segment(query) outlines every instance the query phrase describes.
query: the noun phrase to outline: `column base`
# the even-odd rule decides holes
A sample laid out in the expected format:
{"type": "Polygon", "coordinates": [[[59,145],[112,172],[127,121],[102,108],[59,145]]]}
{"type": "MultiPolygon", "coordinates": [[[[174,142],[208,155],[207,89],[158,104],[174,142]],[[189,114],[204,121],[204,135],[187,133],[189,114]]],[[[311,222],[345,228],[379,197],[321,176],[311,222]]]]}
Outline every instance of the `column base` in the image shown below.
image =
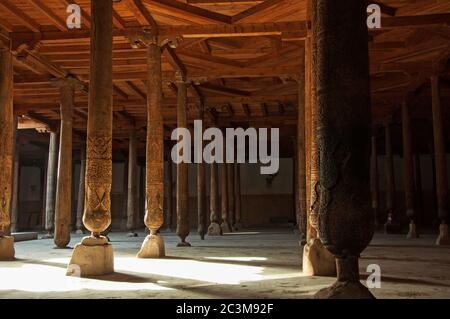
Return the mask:
{"type": "Polygon", "coordinates": [[[15,259],[14,238],[15,237],[9,236],[2,236],[4,237],[0,237],[0,261],[8,261],[13,260],[15,259]]]}
{"type": "Polygon", "coordinates": [[[223,222],[220,227],[221,227],[222,233],[227,233],[232,232],[231,229],[231,228],[228,223],[224,222],[223,222]]]}
{"type": "Polygon", "coordinates": [[[177,247],[191,247],[191,244],[190,243],[183,240],[184,241],[179,242],[177,245],[177,247]]]}
{"type": "Polygon", "coordinates": [[[114,258],[112,245],[108,243],[108,239],[102,236],[96,237],[89,236],[82,239],[81,243],[75,245],[71,259],[69,263],[66,275],[70,276],[73,275],[74,271],[82,277],[96,276],[109,274],[114,272],[114,258]]]}
{"type": "Polygon", "coordinates": [[[441,246],[443,246],[450,245],[450,241],[449,237],[448,226],[447,224],[442,223],[439,228],[439,235],[436,241],[436,245],[441,246]]]}
{"type": "Polygon", "coordinates": [[[85,232],[81,229],[77,229],[75,232],[75,234],[79,235],[83,235],[84,233],[85,232]]]}
{"type": "Polygon", "coordinates": [[[354,256],[348,256],[343,258],[336,258],[337,281],[329,287],[319,290],[314,296],[315,299],[375,299],[375,298],[368,288],[362,285],[359,279],[359,274],[358,257],[354,256]]]}
{"type": "Polygon", "coordinates": [[[314,238],[308,243],[304,246],[303,254],[303,258],[302,265],[303,273],[308,276],[336,276],[336,267],[335,256],[326,249],[318,238],[314,238]]]}
{"type": "Polygon", "coordinates": [[[400,224],[396,223],[395,223],[387,222],[389,223],[385,223],[384,228],[386,234],[401,234],[402,232],[402,228],[400,224]]]}
{"type": "Polygon", "coordinates": [[[208,228],[208,236],[219,236],[223,235],[222,232],[221,226],[218,223],[212,222],[208,228]]]}
{"type": "Polygon", "coordinates": [[[48,232],[42,236],[41,239],[52,239],[54,238],[54,234],[50,232],[48,232]]]}
{"type": "Polygon", "coordinates": [[[406,235],[407,239],[409,239],[418,238],[419,236],[416,229],[416,224],[414,222],[410,222],[409,226],[409,230],[407,236],[406,235]]]}
{"type": "Polygon", "coordinates": [[[161,258],[165,256],[165,246],[164,241],[162,236],[158,235],[148,235],[145,239],[140,250],[137,255],[138,258],[161,258]]]}
{"type": "Polygon", "coordinates": [[[138,237],[138,234],[132,231],[130,232],[125,236],[130,237],[138,237]]]}

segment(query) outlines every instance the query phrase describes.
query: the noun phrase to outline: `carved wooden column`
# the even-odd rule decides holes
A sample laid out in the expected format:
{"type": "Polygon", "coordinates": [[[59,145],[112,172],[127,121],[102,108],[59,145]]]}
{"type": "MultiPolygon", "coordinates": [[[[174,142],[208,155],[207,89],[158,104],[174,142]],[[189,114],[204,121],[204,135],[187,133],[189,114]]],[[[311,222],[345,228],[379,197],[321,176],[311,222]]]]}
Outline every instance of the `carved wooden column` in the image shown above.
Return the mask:
{"type": "Polygon", "coordinates": [[[161,102],[162,96],[161,48],[158,45],[156,37],[152,37],[146,42],[147,48],[147,59],[148,63],[147,78],[147,133],[146,156],[146,211],[144,221],[150,232],[144,241],[138,255],[139,258],[160,258],[165,256],[165,247],[163,238],[158,232],[164,222],[163,204],[164,200],[164,133],[161,102]]]}
{"type": "Polygon", "coordinates": [[[448,188],[445,145],[442,111],[440,97],[439,78],[435,76],[431,78],[432,98],[433,129],[436,175],[436,184],[437,204],[438,216],[441,221],[439,231],[439,235],[436,241],[436,245],[450,245],[450,241],[448,231],[448,188]]]}
{"type": "Polygon", "coordinates": [[[372,135],[371,140],[372,144],[371,159],[371,178],[372,186],[371,184],[372,202],[372,208],[374,215],[375,226],[379,225],[378,224],[379,206],[379,188],[378,173],[379,175],[378,166],[378,160],[377,143],[376,128],[372,128],[372,135]]]}
{"type": "Polygon", "coordinates": [[[127,223],[128,237],[137,237],[138,235],[135,231],[137,220],[138,213],[137,200],[137,188],[138,183],[137,178],[137,134],[134,128],[129,131],[128,171],[127,192],[127,223]]]}
{"type": "MultiPolygon", "coordinates": [[[[300,75],[298,78],[298,103],[297,136],[296,143],[297,141],[296,150],[296,187],[295,191],[297,192],[296,196],[297,200],[296,206],[298,210],[298,225],[301,236],[301,240],[304,241],[306,236],[306,227],[307,229],[306,221],[307,219],[306,214],[307,210],[306,201],[306,162],[305,123],[305,67],[300,71],[300,75]]],[[[302,56],[306,55],[304,49],[303,52],[302,56]]]]}
{"type": "Polygon", "coordinates": [[[219,203],[219,196],[218,173],[218,165],[215,161],[210,164],[210,220],[210,224],[208,228],[208,236],[218,236],[222,235],[222,231],[220,226],[219,203]]]}
{"type": "MultiPolygon", "coordinates": [[[[220,165],[221,193],[221,213],[222,221],[221,225],[222,233],[226,233],[231,231],[231,227],[230,226],[228,212],[229,212],[228,207],[228,193],[227,168],[227,164],[225,163],[221,163],[220,165]]],[[[225,155],[224,153],[224,157],[225,159],[225,155]]]]}
{"type": "Polygon", "coordinates": [[[396,214],[395,195],[396,191],[394,173],[392,147],[391,124],[389,118],[385,123],[385,161],[386,183],[386,197],[387,217],[387,221],[384,226],[385,226],[385,232],[388,234],[397,234],[401,233],[401,228],[397,221],[396,214]]]}
{"type": "Polygon", "coordinates": [[[234,187],[235,195],[234,193],[235,201],[235,230],[239,230],[242,229],[242,219],[241,194],[240,173],[240,164],[235,162],[234,167],[235,172],[234,175],[234,187]]]}
{"type": "Polygon", "coordinates": [[[308,96],[305,96],[305,129],[308,128],[308,135],[305,131],[305,137],[308,141],[306,148],[307,159],[305,165],[308,170],[306,176],[307,202],[308,203],[307,210],[306,243],[303,251],[302,268],[303,274],[311,276],[334,276],[336,272],[335,258],[323,245],[318,235],[317,230],[318,226],[317,219],[319,204],[319,191],[318,187],[319,169],[317,139],[317,119],[318,115],[317,104],[317,75],[317,44],[314,26],[316,19],[316,1],[308,0],[307,2],[308,36],[305,47],[305,93],[309,92],[308,96]]]}
{"type": "Polygon", "coordinates": [[[326,248],[336,257],[337,273],[337,282],[330,287],[316,293],[316,298],[373,298],[372,294],[359,281],[358,257],[371,241],[374,230],[374,220],[370,206],[370,136],[371,114],[369,62],[366,3],[362,1],[345,1],[345,5],[340,1],[317,0],[317,19],[314,26],[317,44],[317,141],[319,152],[319,175],[320,203],[318,211],[318,228],[319,236],[326,248]]]}
{"type": "Polygon", "coordinates": [[[165,172],[165,182],[164,184],[166,192],[167,204],[164,208],[166,213],[165,216],[165,222],[167,226],[167,227],[171,232],[173,229],[173,179],[172,164],[172,160],[170,155],[170,151],[168,152],[167,153],[167,160],[165,172]]]}
{"type": "Polygon", "coordinates": [[[414,198],[414,173],[413,152],[412,148],[410,115],[408,105],[405,100],[402,104],[402,126],[403,148],[404,187],[405,193],[405,200],[406,214],[410,220],[409,229],[407,236],[407,238],[417,238],[418,236],[416,229],[415,219],[416,219],[415,207],[414,198]]]}
{"type": "Polygon", "coordinates": [[[77,210],[76,221],[76,234],[84,234],[84,228],[82,219],[84,210],[85,198],[85,184],[86,162],[86,147],[84,143],[83,143],[80,150],[80,174],[79,181],[77,210]]]}
{"type": "Polygon", "coordinates": [[[18,225],[19,211],[18,207],[19,197],[20,169],[20,143],[18,137],[18,120],[17,116],[14,116],[14,149],[13,184],[12,191],[11,214],[11,222],[10,233],[17,232],[18,230],[18,225]]]}
{"type": "MultiPolygon", "coordinates": [[[[191,245],[186,241],[186,238],[189,234],[190,230],[189,219],[189,201],[188,164],[183,162],[178,164],[177,165],[176,201],[177,219],[177,234],[181,240],[177,246],[180,247],[187,247],[191,245]]],[[[177,72],[176,78],[178,90],[177,119],[177,128],[187,128],[187,86],[188,84],[181,72],[177,72]]],[[[183,147],[183,153],[186,149],[185,145],[183,147]]],[[[183,144],[186,143],[183,139],[183,144]]]]}
{"type": "Polygon", "coordinates": [[[59,133],[55,132],[50,132],[49,147],[49,151],[47,165],[47,173],[45,199],[45,229],[47,233],[41,238],[45,239],[53,238],[55,211],[56,190],[57,174],[58,165],[59,133]]]}
{"type": "Polygon", "coordinates": [[[112,22],[112,0],[104,0],[100,1],[91,1],[91,50],[87,139],[87,152],[85,189],[86,193],[85,209],[83,217],[83,222],[86,228],[91,232],[91,236],[85,237],[80,244],[76,245],[66,274],[72,274],[74,265],[80,267],[81,276],[88,276],[106,274],[114,271],[113,262],[113,250],[106,237],[100,235],[111,225],[110,195],[112,180],[112,107],[113,92],[112,71],[112,51],[113,45],[112,22]]]}
{"type": "Polygon", "coordinates": [[[76,81],[68,78],[56,81],[55,83],[59,89],[60,97],[60,139],[57,186],[56,192],[55,215],[55,223],[54,242],[57,247],[64,248],[70,243],[71,220],[72,200],[72,130],[73,118],[74,98],[76,81]]]}
{"type": "Polygon", "coordinates": [[[228,190],[227,188],[228,202],[228,218],[230,227],[230,231],[232,231],[234,227],[235,221],[235,209],[234,204],[235,206],[234,191],[234,165],[233,163],[229,163],[225,166],[227,166],[227,184],[228,190]]]}
{"type": "Polygon", "coordinates": [[[0,46],[0,169],[0,254],[0,260],[13,260],[15,255],[14,246],[14,238],[6,233],[9,229],[10,223],[13,176],[13,161],[14,145],[13,136],[14,132],[13,97],[13,70],[12,55],[8,48],[4,48],[0,46]]]}

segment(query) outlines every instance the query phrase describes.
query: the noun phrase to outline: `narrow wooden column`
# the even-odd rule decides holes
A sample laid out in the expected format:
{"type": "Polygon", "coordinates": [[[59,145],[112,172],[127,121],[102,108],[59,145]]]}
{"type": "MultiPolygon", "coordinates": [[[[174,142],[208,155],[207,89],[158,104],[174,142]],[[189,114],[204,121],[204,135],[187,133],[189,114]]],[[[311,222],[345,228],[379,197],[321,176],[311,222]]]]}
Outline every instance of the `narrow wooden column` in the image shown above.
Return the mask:
{"type": "Polygon", "coordinates": [[[144,221],[150,232],[144,241],[138,255],[139,258],[160,258],[165,256],[165,247],[163,238],[158,232],[164,222],[164,212],[163,208],[164,198],[164,133],[161,102],[162,96],[161,48],[158,45],[156,37],[152,37],[146,41],[147,49],[148,72],[147,77],[147,133],[146,156],[146,211],[144,221]]]}
{"type": "Polygon", "coordinates": [[[198,220],[198,234],[203,241],[206,233],[207,233],[207,229],[206,206],[207,205],[206,198],[206,191],[205,170],[205,166],[204,162],[197,164],[197,198],[198,220]]]}
{"type": "Polygon", "coordinates": [[[358,257],[372,239],[374,228],[374,221],[370,206],[370,136],[371,114],[369,62],[366,3],[362,1],[345,1],[345,5],[340,1],[317,0],[317,18],[314,26],[317,44],[317,142],[320,153],[319,172],[320,205],[318,211],[318,228],[319,236],[325,247],[335,255],[337,267],[337,280],[331,287],[323,289],[316,294],[316,298],[373,298],[372,294],[359,281],[358,257]]]}
{"type": "Polygon", "coordinates": [[[404,170],[403,174],[404,182],[405,200],[406,214],[410,220],[409,229],[407,236],[407,238],[417,238],[418,236],[416,229],[416,225],[415,221],[416,217],[415,209],[414,196],[414,168],[412,148],[411,131],[410,114],[408,105],[405,100],[402,104],[402,126],[403,148],[403,166],[404,170]]]}
{"type": "Polygon", "coordinates": [[[13,260],[15,255],[14,246],[14,239],[6,234],[10,228],[11,220],[10,221],[13,178],[13,160],[14,146],[13,136],[14,132],[13,97],[13,65],[11,52],[6,48],[0,47],[0,169],[0,254],[0,260],[13,260]]]}
{"type": "Polygon", "coordinates": [[[425,222],[424,214],[423,195],[422,179],[421,166],[421,162],[420,153],[418,153],[414,155],[415,180],[415,189],[416,209],[419,220],[419,223],[424,224],[425,222]]]}
{"type": "Polygon", "coordinates": [[[317,119],[318,115],[317,104],[317,67],[318,61],[317,50],[316,31],[314,27],[316,23],[316,9],[317,1],[307,0],[308,37],[305,43],[305,140],[307,143],[305,146],[306,187],[305,185],[307,206],[306,213],[307,222],[306,225],[306,243],[303,250],[302,267],[303,274],[310,276],[334,276],[336,272],[335,258],[323,245],[317,233],[318,224],[319,192],[318,186],[319,170],[317,139],[317,119]]]}
{"type": "Polygon", "coordinates": [[[112,21],[112,0],[104,0],[100,1],[91,1],[91,52],[87,133],[87,151],[85,188],[86,194],[85,208],[83,218],[84,226],[91,232],[91,236],[83,238],[80,244],[76,245],[66,274],[73,274],[73,265],[80,267],[81,276],[88,276],[106,274],[114,271],[113,262],[113,250],[106,237],[100,235],[111,225],[110,195],[112,182],[112,108],[113,91],[112,72],[112,50],[113,46],[112,21]]]}
{"type": "MultiPolygon", "coordinates": [[[[300,71],[300,75],[298,78],[298,114],[296,148],[296,188],[296,192],[298,215],[298,225],[302,243],[306,238],[306,231],[307,227],[306,222],[307,218],[306,213],[307,213],[306,198],[306,162],[305,123],[305,70],[304,68],[300,71]]],[[[305,55],[305,50],[303,49],[303,55],[305,55]]]]}
{"type": "Polygon", "coordinates": [[[11,211],[11,222],[10,233],[18,231],[18,227],[19,211],[18,206],[19,196],[20,170],[20,143],[18,137],[18,119],[16,115],[14,118],[14,155],[13,178],[12,196],[11,211]]]}
{"type": "Polygon", "coordinates": [[[442,111],[440,97],[439,77],[435,76],[431,78],[432,98],[433,128],[435,159],[436,184],[437,204],[438,216],[441,221],[439,232],[439,235],[436,241],[436,245],[450,245],[450,240],[448,232],[448,188],[445,145],[442,111]]]}
{"type": "Polygon", "coordinates": [[[397,221],[395,199],[395,195],[396,191],[394,173],[392,146],[391,125],[389,118],[385,123],[385,162],[386,184],[386,200],[387,216],[387,220],[384,226],[386,234],[397,234],[401,233],[401,228],[397,221]]]}
{"type": "Polygon", "coordinates": [[[46,188],[45,197],[46,195],[45,204],[45,226],[46,234],[41,238],[46,239],[53,238],[55,211],[56,190],[57,174],[58,165],[59,133],[55,132],[50,132],[49,147],[49,151],[47,165],[46,188]]]}
{"type": "MultiPolygon", "coordinates": [[[[225,163],[221,163],[220,165],[221,193],[221,213],[222,221],[221,225],[222,233],[226,233],[231,231],[231,227],[230,226],[228,212],[229,212],[228,207],[228,193],[227,168],[227,164],[225,163]]],[[[225,159],[225,154],[224,157],[225,159]]]]}
{"type": "Polygon", "coordinates": [[[242,229],[242,213],[241,208],[242,210],[241,203],[241,186],[240,177],[241,173],[240,170],[240,165],[239,163],[235,163],[234,168],[235,171],[234,176],[234,186],[235,196],[234,194],[235,200],[235,230],[239,230],[242,229]]]}
{"type": "MultiPolygon", "coordinates": [[[[176,201],[177,219],[177,234],[181,240],[177,246],[180,247],[187,247],[191,245],[186,241],[186,238],[189,234],[190,230],[189,219],[189,203],[188,164],[183,162],[178,164],[177,165],[176,201]]],[[[177,127],[187,129],[187,83],[183,75],[179,72],[177,72],[176,78],[178,90],[177,119],[177,127]]],[[[186,150],[185,144],[182,151],[186,150]]],[[[183,144],[187,142],[183,140],[183,144]]]]}
{"type": "Polygon", "coordinates": [[[230,229],[230,231],[232,231],[234,227],[235,221],[235,212],[234,185],[234,164],[232,163],[228,163],[227,166],[227,184],[228,190],[227,188],[228,200],[228,217],[230,229]]]}
{"type": "Polygon", "coordinates": [[[76,234],[84,234],[84,228],[82,218],[83,216],[85,196],[85,184],[86,162],[86,147],[83,143],[80,150],[80,175],[79,180],[78,197],[77,204],[76,227],[76,234]]]}
{"type": "Polygon", "coordinates": [[[164,207],[166,212],[165,216],[165,221],[168,229],[171,231],[173,230],[173,179],[172,164],[172,160],[170,156],[170,152],[168,152],[165,173],[165,183],[164,183],[166,194],[167,201],[167,205],[164,207]]]}
{"type": "Polygon", "coordinates": [[[374,216],[375,226],[376,228],[378,224],[379,210],[379,185],[378,176],[379,172],[378,167],[378,160],[377,143],[376,128],[373,128],[372,131],[371,143],[372,147],[371,156],[371,180],[372,208],[374,216]]]}
{"type": "Polygon", "coordinates": [[[208,236],[218,236],[222,235],[222,231],[220,226],[219,203],[219,196],[218,173],[218,165],[215,161],[210,164],[210,224],[208,228],[208,236]]]}
{"type": "Polygon", "coordinates": [[[138,236],[135,230],[137,222],[138,213],[137,196],[138,187],[137,174],[137,134],[134,128],[129,131],[128,173],[127,190],[127,223],[128,237],[136,237],[138,236]]]}
{"type": "Polygon", "coordinates": [[[75,84],[73,80],[67,79],[59,80],[55,83],[59,89],[60,97],[60,140],[56,196],[55,211],[55,225],[54,242],[57,247],[64,248],[70,243],[71,220],[72,200],[72,132],[75,84]]]}

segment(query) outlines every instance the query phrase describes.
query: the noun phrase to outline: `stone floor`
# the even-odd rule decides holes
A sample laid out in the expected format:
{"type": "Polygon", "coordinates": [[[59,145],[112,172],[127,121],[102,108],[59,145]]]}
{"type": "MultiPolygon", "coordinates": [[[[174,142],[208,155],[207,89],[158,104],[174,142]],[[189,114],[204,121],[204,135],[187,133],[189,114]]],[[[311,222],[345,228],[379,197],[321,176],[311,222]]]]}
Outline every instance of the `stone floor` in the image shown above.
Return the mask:
{"type": "MultiPolygon", "coordinates": [[[[172,233],[164,233],[167,258],[158,260],[146,260],[134,258],[144,237],[144,232],[138,238],[129,238],[123,233],[111,233],[110,237],[114,248],[116,273],[93,279],[83,279],[65,276],[66,266],[73,249],[54,249],[52,240],[38,240],[15,243],[17,261],[0,263],[0,298],[310,298],[317,290],[332,283],[334,278],[303,276],[301,269],[301,251],[296,234],[289,227],[269,230],[250,230],[218,237],[209,237],[203,242],[193,232],[189,239],[192,244],[191,248],[176,248],[177,237],[172,233]]],[[[376,234],[372,244],[363,254],[360,265],[363,282],[367,276],[367,265],[379,264],[382,273],[381,288],[371,290],[377,298],[450,298],[450,247],[434,247],[435,235],[424,235],[420,239],[406,240],[404,236],[376,234]]],[[[73,235],[71,247],[80,241],[80,236],[73,235]]]]}

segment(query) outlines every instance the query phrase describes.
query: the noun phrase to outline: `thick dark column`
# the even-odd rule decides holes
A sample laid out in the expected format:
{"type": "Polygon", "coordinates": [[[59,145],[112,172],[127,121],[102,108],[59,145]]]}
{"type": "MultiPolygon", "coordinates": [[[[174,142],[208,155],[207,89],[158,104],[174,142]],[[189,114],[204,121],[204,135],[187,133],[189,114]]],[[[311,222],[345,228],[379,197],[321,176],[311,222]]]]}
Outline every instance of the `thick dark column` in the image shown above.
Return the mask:
{"type": "Polygon", "coordinates": [[[13,178],[14,132],[13,97],[13,70],[12,55],[8,48],[3,48],[0,43],[0,169],[0,254],[0,260],[9,260],[14,259],[14,239],[6,233],[10,230],[11,219],[10,221],[13,178]]]}
{"type": "MultiPolygon", "coordinates": [[[[228,178],[227,169],[227,164],[225,163],[221,163],[220,165],[220,169],[221,191],[221,213],[222,221],[221,225],[222,233],[226,233],[231,231],[231,227],[230,226],[228,212],[229,214],[228,205],[228,185],[227,176],[228,178]]],[[[224,157],[225,159],[225,154],[224,157]]]]}
{"type": "Polygon", "coordinates": [[[307,214],[306,193],[306,162],[305,123],[305,69],[302,69],[298,78],[298,110],[297,129],[296,161],[296,192],[298,215],[298,225],[301,236],[301,240],[305,242],[307,229],[307,219],[306,212],[307,214]]]}
{"type": "Polygon", "coordinates": [[[10,233],[18,231],[19,207],[18,208],[19,196],[20,170],[20,145],[18,137],[18,119],[16,115],[14,118],[14,155],[13,178],[12,198],[11,209],[11,222],[10,233]]]}
{"type": "Polygon", "coordinates": [[[113,250],[106,237],[100,234],[107,230],[111,223],[111,200],[110,196],[112,181],[112,146],[113,92],[112,69],[112,55],[113,43],[112,20],[113,11],[112,0],[103,0],[101,1],[91,1],[91,46],[89,95],[86,154],[87,152],[85,185],[86,197],[83,219],[84,226],[91,232],[91,236],[83,238],[80,244],[75,246],[68,268],[67,275],[73,274],[73,265],[79,265],[82,277],[107,274],[114,271],[113,260],[113,250]],[[88,257],[95,254],[96,258],[88,257]]]}
{"type": "Polygon", "coordinates": [[[437,204],[438,216],[441,221],[439,232],[439,235],[436,241],[436,245],[450,245],[450,240],[448,232],[448,185],[447,176],[446,159],[445,144],[443,124],[442,110],[440,96],[439,78],[435,76],[431,78],[432,98],[433,128],[436,175],[436,184],[437,204]]]}
{"type": "Polygon", "coordinates": [[[411,127],[410,114],[407,102],[405,100],[402,104],[402,126],[403,148],[403,164],[404,170],[403,175],[404,179],[405,199],[406,214],[410,220],[409,229],[407,236],[407,238],[416,238],[418,237],[416,229],[416,225],[415,220],[416,219],[414,197],[414,170],[413,155],[411,135],[411,127]]]}
{"type": "Polygon", "coordinates": [[[235,206],[234,191],[234,164],[232,163],[228,163],[227,166],[227,183],[228,191],[227,189],[228,199],[228,216],[230,228],[230,232],[234,229],[235,219],[235,209],[234,204],[235,206]]]}
{"type": "Polygon", "coordinates": [[[378,227],[379,205],[379,185],[378,176],[379,172],[378,167],[378,160],[377,143],[376,128],[373,128],[372,133],[371,142],[372,140],[371,163],[371,179],[372,185],[371,183],[372,203],[372,208],[374,215],[375,226],[378,227]]]}
{"type": "Polygon", "coordinates": [[[316,294],[316,298],[373,298],[372,294],[359,281],[358,257],[371,241],[374,230],[374,220],[370,205],[370,143],[371,107],[369,83],[369,65],[366,2],[356,0],[340,1],[317,0],[317,20],[313,27],[317,38],[317,131],[316,129],[319,153],[319,173],[320,205],[318,211],[318,227],[319,237],[327,249],[336,256],[337,282],[330,287],[322,290],[316,294]]]}
{"type": "Polygon", "coordinates": [[[165,188],[167,201],[167,205],[165,207],[165,212],[166,212],[165,216],[165,221],[168,229],[171,231],[173,230],[173,195],[173,178],[172,165],[172,161],[170,157],[170,152],[168,152],[166,167],[165,172],[165,184],[164,182],[165,188]]]}
{"type": "Polygon", "coordinates": [[[146,237],[138,254],[139,258],[160,258],[165,256],[165,246],[163,238],[158,232],[164,223],[164,133],[161,100],[162,102],[162,82],[161,59],[161,49],[158,44],[156,37],[151,37],[147,43],[147,59],[148,63],[147,86],[147,132],[146,155],[146,212],[144,220],[147,227],[150,231],[150,235],[146,237]]]}
{"type": "Polygon", "coordinates": [[[64,248],[70,243],[71,220],[72,200],[72,131],[75,88],[76,82],[70,79],[63,79],[56,82],[60,92],[60,115],[61,119],[60,128],[60,141],[58,167],[58,172],[56,196],[55,211],[55,225],[54,242],[57,247],[64,248]]]}
{"type": "MultiPolygon", "coordinates": [[[[186,241],[186,238],[189,234],[190,230],[189,219],[189,212],[188,167],[188,163],[179,163],[177,166],[177,172],[176,199],[177,221],[177,234],[181,240],[177,247],[184,247],[191,245],[186,241]]],[[[185,78],[179,72],[177,75],[178,98],[177,113],[177,128],[187,128],[187,113],[186,109],[187,99],[187,84],[185,78]]],[[[183,147],[183,151],[185,151],[187,147],[183,147]]]]}
{"type": "Polygon", "coordinates": [[[85,183],[86,161],[86,147],[83,143],[80,150],[80,173],[79,182],[78,195],[77,204],[76,227],[76,234],[84,234],[84,228],[82,220],[84,210],[85,198],[85,183]]]}
{"type": "Polygon", "coordinates": [[[128,172],[127,195],[127,223],[128,237],[137,237],[135,230],[137,222],[138,213],[137,196],[138,187],[137,172],[137,134],[135,129],[131,129],[129,133],[128,172]]]}
{"type": "Polygon", "coordinates": [[[45,229],[47,232],[47,234],[43,236],[44,239],[53,238],[54,225],[55,211],[56,189],[57,175],[58,162],[59,134],[56,132],[50,132],[49,151],[48,159],[47,164],[47,174],[46,189],[45,196],[46,194],[45,207],[45,229]]]}
{"type": "Polygon", "coordinates": [[[235,230],[239,230],[242,229],[242,219],[241,194],[240,169],[240,164],[235,162],[234,167],[235,171],[234,176],[234,181],[235,187],[234,185],[235,196],[234,194],[235,200],[235,230]]]}
{"type": "Polygon", "coordinates": [[[395,181],[393,158],[392,150],[392,146],[391,125],[389,118],[385,123],[385,162],[386,184],[386,200],[387,216],[387,220],[384,226],[386,234],[397,234],[401,233],[401,228],[397,221],[395,196],[396,192],[395,181]]]}
{"type": "Polygon", "coordinates": [[[214,162],[210,164],[210,224],[208,228],[208,236],[217,236],[222,235],[220,224],[219,203],[219,196],[218,173],[218,163],[214,162]]]}
{"type": "Polygon", "coordinates": [[[207,231],[206,204],[207,206],[206,197],[206,192],[205,169],[205,165],[203,162],[197,164],[197,197],[198,219],[198,233],[202,240],[204,240],[204,237],[207,231]]]}

